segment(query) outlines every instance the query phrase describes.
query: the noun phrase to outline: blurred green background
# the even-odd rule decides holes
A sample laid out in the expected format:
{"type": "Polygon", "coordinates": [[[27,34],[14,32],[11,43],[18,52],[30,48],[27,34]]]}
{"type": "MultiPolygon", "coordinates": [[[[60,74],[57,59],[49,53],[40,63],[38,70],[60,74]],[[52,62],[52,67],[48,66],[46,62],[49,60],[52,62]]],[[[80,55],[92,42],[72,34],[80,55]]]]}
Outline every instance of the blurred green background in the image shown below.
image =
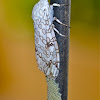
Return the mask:
{"type": "MultiPolygon", "coordinates": [[[[32,9],[34,5],[39,0],[0,0],[0,100],[47,100],[47,87],[45,77],[43,73],[38,70],[36,61],[35,56],[34,32],[33,22],[31,17],[32,9]]],[[[100,23],[100,1],[92,0],[72,0],[71,3],[72,3],[71,12],[71,26],[70,41],[69,74],[69,85],[68,100],[99,100],[99,71],[100,73],[99,64],[99,45],[100,23]]]]}

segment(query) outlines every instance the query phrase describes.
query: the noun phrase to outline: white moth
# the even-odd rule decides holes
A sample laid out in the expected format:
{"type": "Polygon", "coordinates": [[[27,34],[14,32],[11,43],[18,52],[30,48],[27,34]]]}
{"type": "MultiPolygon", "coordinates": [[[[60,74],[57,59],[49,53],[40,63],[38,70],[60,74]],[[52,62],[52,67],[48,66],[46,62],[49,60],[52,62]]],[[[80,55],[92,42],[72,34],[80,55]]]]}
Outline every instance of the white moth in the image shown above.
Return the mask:
{"type": "Polygon", "coordinates": [[[66,25],[61,22],[55,17],[53,17],[53,6],[59,6],[61,5],[54,3],[56,4],[50,5],[49,4],[48,0],[40,0],[34,7],[32,13],[32,17],[34,21],[35,37],[35,46],[36,58],[38,66],[39,69],[44,73],[45,73],[46,76],[52,79],[54,79],[58,76],[59,70],[60,59],[59,55],[59,51],[57,41],[55,36],[55,32],[53,31],[55,31],[62,36],[65,36],[61,34],[60,34],[58,30],[54,27],[53,22],[55,20],[59,23],[63,25],[66,25]]]}

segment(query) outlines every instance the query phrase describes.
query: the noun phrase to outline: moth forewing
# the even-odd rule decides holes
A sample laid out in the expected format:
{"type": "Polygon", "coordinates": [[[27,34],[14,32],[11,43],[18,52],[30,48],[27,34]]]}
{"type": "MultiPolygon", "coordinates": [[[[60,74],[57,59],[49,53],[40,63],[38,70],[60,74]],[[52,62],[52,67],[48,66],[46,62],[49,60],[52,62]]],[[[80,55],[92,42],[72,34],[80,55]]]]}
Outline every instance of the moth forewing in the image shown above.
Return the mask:
{"type": "Polygon", "coordinates": [[[59,53],[58,45],[56,40],[55,33],[53,27],[53,6],[50,6],[48,1],[46,0],[40,0],[34,7],[32,13],[32,17],[34,22],[35,36],[35,44],[36,58],[38,66],[39,69],[44,73],[45,73],[46,76],[52,79],[54,79],[58,76],[59,70],[59,64],[60,60],[59,53]]]}

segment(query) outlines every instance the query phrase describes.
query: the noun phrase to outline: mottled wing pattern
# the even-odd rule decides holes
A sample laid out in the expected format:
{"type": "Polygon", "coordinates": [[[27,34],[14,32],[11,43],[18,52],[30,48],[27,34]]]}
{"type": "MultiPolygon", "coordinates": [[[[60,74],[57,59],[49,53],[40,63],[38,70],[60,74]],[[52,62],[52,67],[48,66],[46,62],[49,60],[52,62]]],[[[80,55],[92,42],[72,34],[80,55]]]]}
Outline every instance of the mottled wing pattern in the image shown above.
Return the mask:
{"type": "Polygon", "coordinates": [[[41,1],[41,0],[35,5],[35,7],[33,9],[33,14],[32,12],[34,22],[35,36],[35,46],[36,58],[38,66],[39,69],[44,73],[45,73],[46,76],[51,78],[54,79],[58,76],[59,70],[59,51],[57,42],[53,28],[52,21],[53,15],[50,14],[54,11],[53,10],[51,6],[50,8],[48,1],[46,0],[41,1]]]}

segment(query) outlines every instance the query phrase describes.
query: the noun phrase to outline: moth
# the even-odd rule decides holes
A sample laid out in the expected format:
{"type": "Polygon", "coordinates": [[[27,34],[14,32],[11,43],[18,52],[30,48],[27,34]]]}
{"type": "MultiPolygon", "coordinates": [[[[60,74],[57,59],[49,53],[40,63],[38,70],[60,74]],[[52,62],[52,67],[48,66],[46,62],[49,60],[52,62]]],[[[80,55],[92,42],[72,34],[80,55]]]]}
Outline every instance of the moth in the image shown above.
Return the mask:
{"type": "Polygon", "coordinates": [[[35,49],[36,59],[38,66],[39,69],[44,73],[45,73],[45,76],[52,79],[56,79],[57,75],[58,77],[59,72],[60,58],[59,54],[59,50],[56,37],[55,36],[55,32],[53,31],[56,31],[59,35],[63,36],[65,36],[61,34],[55,27],[53,23],[54,20],[63,25],[68,26],[64,24],[55,17],[53,17],[54,12],[53,10],[53,6],[55,6],[60,7],[61,5],[62,4],[57,4],[55,3],[51,5],[50,6],[48,0],[41,0],[33,7],[32,14],[32,18],[34,22],[35,38],[35,49]]]}

